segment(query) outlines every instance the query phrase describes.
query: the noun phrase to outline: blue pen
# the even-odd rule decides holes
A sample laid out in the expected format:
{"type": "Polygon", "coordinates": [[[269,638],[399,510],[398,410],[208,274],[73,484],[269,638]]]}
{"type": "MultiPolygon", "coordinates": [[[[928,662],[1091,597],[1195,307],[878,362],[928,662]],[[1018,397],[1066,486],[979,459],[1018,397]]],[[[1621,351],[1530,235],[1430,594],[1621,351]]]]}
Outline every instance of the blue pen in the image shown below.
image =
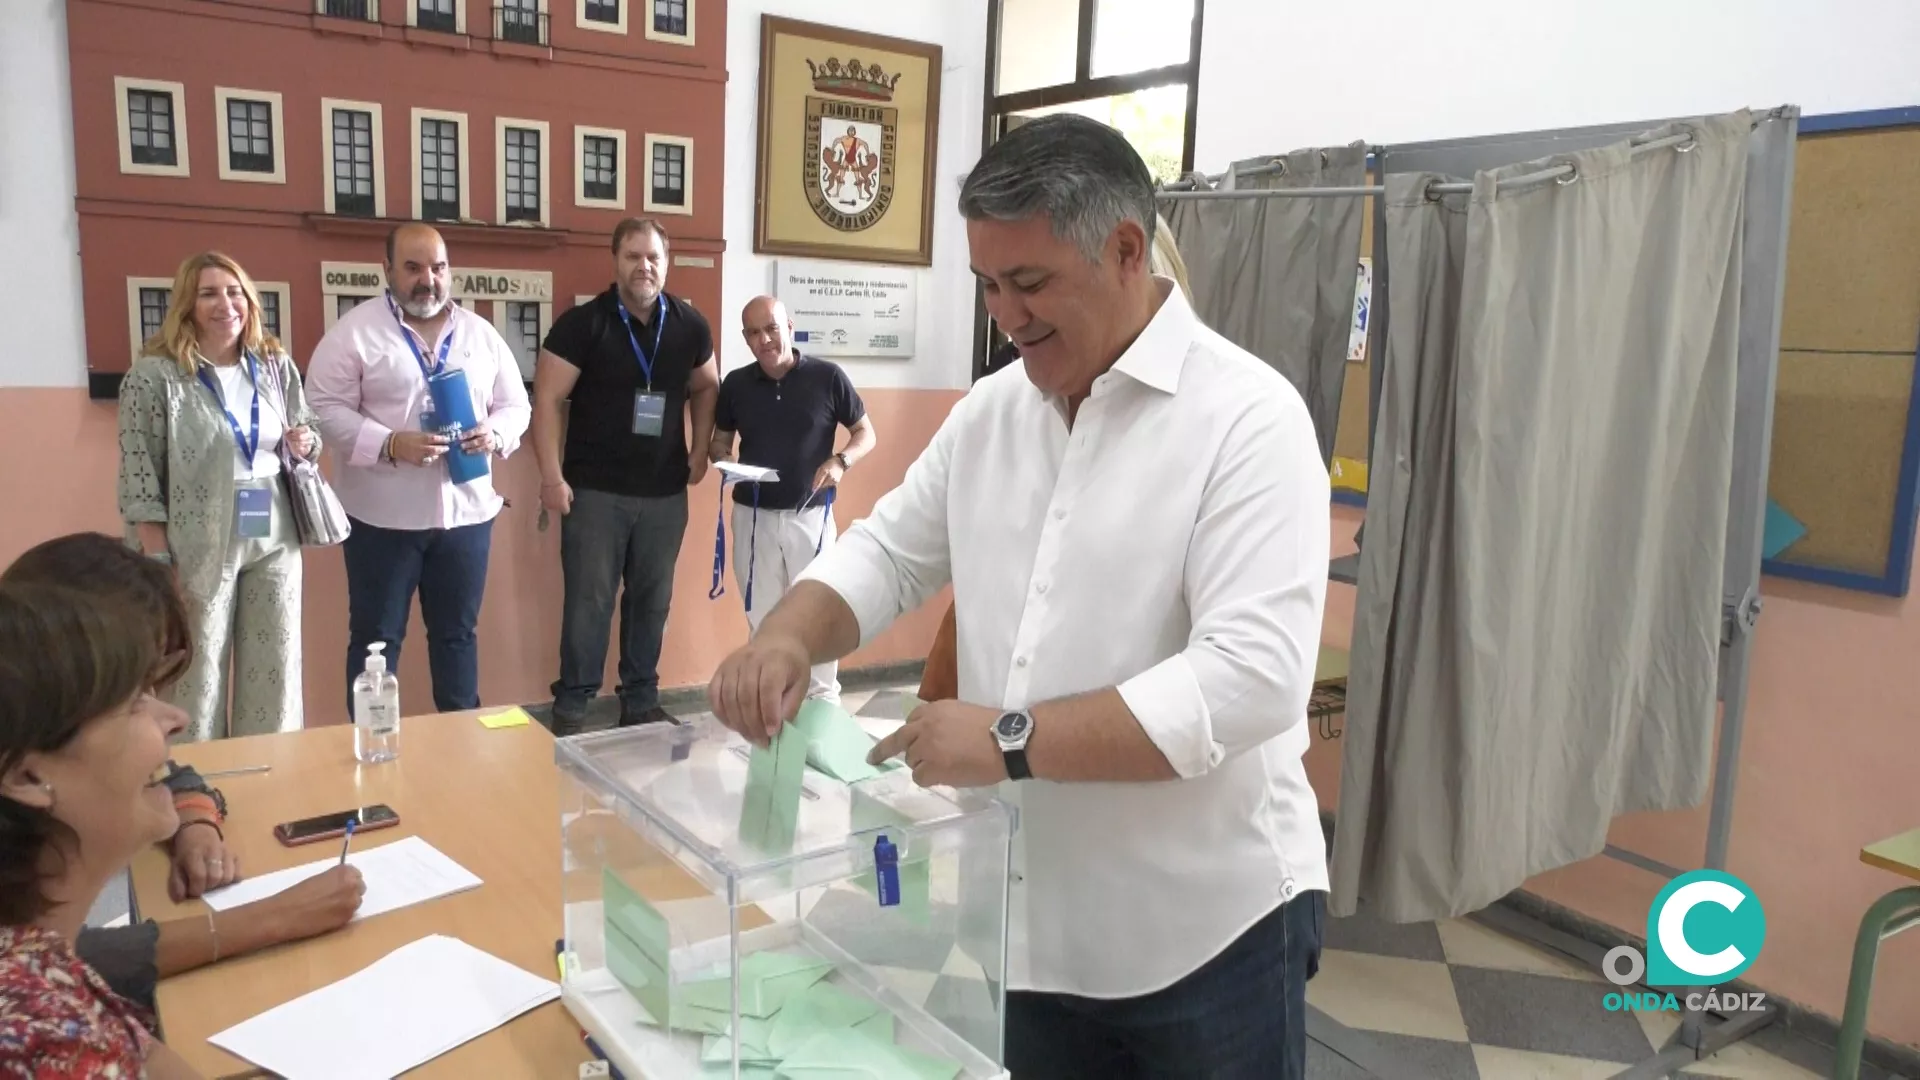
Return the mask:
{"type": "Polygon", "coordinates": [[[345,866],[350,843],[357,824],[357,818],[349,818],[346,824],[342,851],[339,866],[345,866]]]}

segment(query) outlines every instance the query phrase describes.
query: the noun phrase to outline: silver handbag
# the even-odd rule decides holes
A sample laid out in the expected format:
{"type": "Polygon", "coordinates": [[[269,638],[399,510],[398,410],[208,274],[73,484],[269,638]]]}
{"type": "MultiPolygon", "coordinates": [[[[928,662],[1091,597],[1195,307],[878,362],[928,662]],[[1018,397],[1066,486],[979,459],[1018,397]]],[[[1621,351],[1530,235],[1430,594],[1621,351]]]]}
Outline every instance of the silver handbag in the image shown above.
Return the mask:
{"type": "MultiPolygon", "coordinates": [[[[283,438],[279,450],[282,463],[282,472],[296,529],[301,545],[309,547],[327,547],[341,544],[351,532],[351,523],[340,501],[316,463],[297,457],[283,438]]],[[[286,387],[281,385],[282,401],[291,413],[290,403],[286,403],[286,387]]],[[[279,382],[278,371],[275,367],[275,381],[279,382]]]]}

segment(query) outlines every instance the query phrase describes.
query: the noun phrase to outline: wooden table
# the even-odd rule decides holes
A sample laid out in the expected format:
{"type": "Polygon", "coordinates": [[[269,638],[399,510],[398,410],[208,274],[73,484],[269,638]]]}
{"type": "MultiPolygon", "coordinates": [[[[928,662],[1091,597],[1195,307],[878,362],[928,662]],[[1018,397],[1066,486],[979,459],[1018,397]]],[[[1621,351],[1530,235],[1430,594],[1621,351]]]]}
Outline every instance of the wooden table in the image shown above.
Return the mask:
{"type": "MultiPolygon", "coordinates": [[[[448,934],[545,978],[555,978],[554,942],[562,935],[558,774],[551,735],[538,724],[489,731],[469,712],[403,720],[400,759],[364,767],[353,759],[351,726],[182,746],[175,757],[205,772],[265,764],[271,771],[212,779],[230,804],[225,838],[250,876],[338,855],[338,841],[285,848],[270,833],[277,823],[378,803],[390,804],[401,816],[400,826],[364,835],[366,847],[419,835],[484,880],[482,887],[364,920],[336,933],[222,962],[160,983],[157,1002],[166,1042],[208,1078],[259,1075],[254,1067],[206,1042],[208,1036],[365,967],[398,947],[432,933],[448,934]]],[[[588,1057],[577,1024],[556,1000],[409,1072],[408,1077],[571,1078],[588,1057]]],[[[132,877],[136,909],[143,918],[205,917],[203,901],[174,905],[166,895],[167,859],[156,849],[135,860],[132,877]]]]}

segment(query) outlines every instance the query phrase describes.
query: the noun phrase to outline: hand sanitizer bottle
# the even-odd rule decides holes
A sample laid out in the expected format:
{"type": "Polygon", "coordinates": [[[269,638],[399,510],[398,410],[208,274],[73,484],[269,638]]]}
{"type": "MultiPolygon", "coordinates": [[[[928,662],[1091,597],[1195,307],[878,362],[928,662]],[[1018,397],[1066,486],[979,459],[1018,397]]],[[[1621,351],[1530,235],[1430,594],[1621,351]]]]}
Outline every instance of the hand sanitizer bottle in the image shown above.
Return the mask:
{"type": "Polygon", "coordinates": [[[364,672],[355,679],[353,690],[355,755],[360,762],[370,764],[394,760],[399,753],[399,691],[397,677],[386,670],[385,643],[370,644],[364,672]]]}

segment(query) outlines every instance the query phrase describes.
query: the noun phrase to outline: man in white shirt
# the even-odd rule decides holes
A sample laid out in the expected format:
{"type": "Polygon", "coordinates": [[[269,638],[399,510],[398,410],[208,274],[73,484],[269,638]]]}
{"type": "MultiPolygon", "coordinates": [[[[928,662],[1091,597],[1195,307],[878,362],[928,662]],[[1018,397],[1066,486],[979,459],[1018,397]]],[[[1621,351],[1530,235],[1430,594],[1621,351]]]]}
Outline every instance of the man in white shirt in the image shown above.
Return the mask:
{"type": "Polygon", "coordinates": [[[530,407],[517,360],[492,323],[450,301],[450,268],[444,241],[432,227],[417,223],[396,227],[386,242],[388,293],[349,310],[327,333],[311,357],[306,390],[337,463],[333,483],[353,529],[343,546],[349,593],[349,648],[346,660],[348,694],[373,642],[384,642],[389,670],[396,670],[416,589],[425,623],[434,703],[440,712],[479,708],[477,624],[488,568],[492,522],[505,503],[492,485],[492,459],[503,459],[516,449],[530,422],[530,407]],[[463,371],[476,423],[459,431],[460,449],[488,464],[487,472],[456,483],[448,459],[453,448],[430,404],[428,376],[463,371]]]}
{"type": "Polygon", "coordinates": [[[962,399],[898,488],[811,566],[746,646],[722,663],[709,690],[718,717],[760,744],[799,709],[811,664],[841,658],[952,582],[957,606],[959,699],[925,706],[874,750],[876,760],[901,753],[922,785],[999,786],[1021,809],[1010,895],[1005,1063],[1018,1078],[1200,1075],[1281,1080],[1304,1075],[1305,982],[1317,965],[1327,872],[1318,809],[1301,760],[1310,740],[1305,716],[1318,650],[1329,547],[1329,483],[1306,406],[1284,377],[1202,325],[1173,283],[1148,273],[1154,217],[1152,178],[1120,134],[1079,116],[1054,115],[1017,128],[984,153],[960,193],[972,258],[991,313],[1023,356],[962,399]]]}

